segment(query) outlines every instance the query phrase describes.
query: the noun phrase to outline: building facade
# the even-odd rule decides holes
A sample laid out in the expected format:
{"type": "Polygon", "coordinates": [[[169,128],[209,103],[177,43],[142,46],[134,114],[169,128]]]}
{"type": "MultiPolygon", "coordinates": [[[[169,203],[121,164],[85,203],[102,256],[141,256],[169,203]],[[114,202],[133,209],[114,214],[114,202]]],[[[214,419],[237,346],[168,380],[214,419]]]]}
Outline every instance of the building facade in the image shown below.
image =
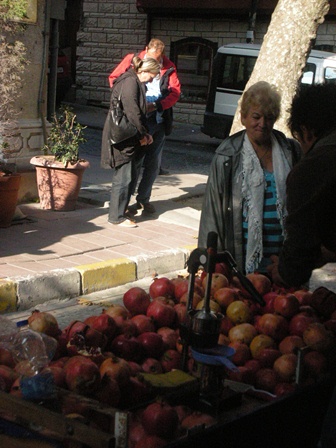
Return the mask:
{"type": "MultiPolygon", "coordinates": [[[[174,120],[198,125],[202,123],[213,57],[218,47],[231,42],[245,42],[252,37],[255,43],[261,43],[270,22],[272,13],[278,1],[272,0],[260,0],[256,2],[249,0],[242,0],[235,7],[229,6],[238,3],[227,0],[214,0],[209,7],[198,0],[168,0],[164,2],[159,0],[83,0],[79,30],[77,34],[76,54],[75,99],[77,103],[98,106],[105,106],[109,105],[110,91],[107,79],[109,74],[127,53],[136,53],[142,50],[151,37],[157,37],[165,42],[167,56],[175,62],[182,86],[182,94],[181,99],[174,108],[174,120]],[[257,3],[257,10],[250,9],[257,3]]],[[[330,11],[324,23],[319,27],[315,47],[333,51],[336,46],[336,2],[332,1],[330,11]]]]}

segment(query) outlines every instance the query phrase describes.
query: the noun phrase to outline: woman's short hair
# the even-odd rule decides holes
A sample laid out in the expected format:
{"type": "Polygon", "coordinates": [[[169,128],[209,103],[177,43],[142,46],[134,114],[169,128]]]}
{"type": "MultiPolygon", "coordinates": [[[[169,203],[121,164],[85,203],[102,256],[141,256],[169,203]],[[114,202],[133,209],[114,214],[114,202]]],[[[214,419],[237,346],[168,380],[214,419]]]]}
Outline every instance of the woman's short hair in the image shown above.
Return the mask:
{"type": "Polygon", "coordinates": [[[156,38],[152,38],[148,44],[147,49],[152,51],[156,53],[159,52],[162,54],[163,52],[164,54],[165,45],[162,41],[156,38]]]}
{"type": "Polygon", "coordinates": [[[281,96],[276,87],[272,85],[265,81],[259,81],[251,86],[248,90],[244,92],[242,99],[241,106],[241,116],[246,117],[251,107],[256,107],[260,108],[263,113],[267,116],[273,116],[275,121],[279,118],[280,114],[281,106],[281,96]]]}
{"type": "Polygon", "coordinates": [[[302,137],[302,125],[314,134],[315,137],[319,138],[327,134],[336,128],[336,85],[331,83],[327,84],[306,85],[302,85],[299,91],[293,98],[288,122],[288,126],[291,131],[292,135],[297,134],[302,137]]]}
{"type": "Polygon", "coordinates": [[[142,59],[137,56],[135,56],[132,62],[134,69],[137,74],[144,72],[148,72],[154,74],[159,74],[160,72],[161,66],[159,62],[156,59],[152,58],[148,58],[142,59]]]}

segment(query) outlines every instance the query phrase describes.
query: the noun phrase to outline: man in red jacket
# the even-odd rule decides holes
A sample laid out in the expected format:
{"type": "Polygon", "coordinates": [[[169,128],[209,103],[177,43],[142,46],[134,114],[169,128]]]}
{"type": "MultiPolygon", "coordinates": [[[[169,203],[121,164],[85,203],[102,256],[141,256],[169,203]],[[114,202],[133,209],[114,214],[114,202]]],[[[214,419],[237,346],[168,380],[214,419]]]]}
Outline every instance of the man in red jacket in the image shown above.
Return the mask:
{"type": "MultiPolygon", "coordinates": [[[[129,207],[129,211],[135,214],[140,210],[150,213],[155,213],[155,208],[150,202],[152,187],[156,178],[160,171],[162,154],[165,140],[165,136],[170,134],[172,129],[173,115],[172,108],[180,97],[181,89],[175,66],[164,54],[164,44],[160,39],[152,38],[147,47],[138,55],[141,59],[148,57],[156,59],[161,65],[161,71],[159,76],[147,85],[146,100],[147,98],[147,125],[149,130],[149,134],[153,136],[153,143],[147,147],[145,155],[137,164],[137,175],[134,181],[134,191],[141,168],[143,166],[142,178],[138,187],[135,205],[129,207]]],[[[109,82],[111,88],[114,80],[128,69],[131,65],[134,54],[128,54],[112,72],[109,76],[109,82]]]]}

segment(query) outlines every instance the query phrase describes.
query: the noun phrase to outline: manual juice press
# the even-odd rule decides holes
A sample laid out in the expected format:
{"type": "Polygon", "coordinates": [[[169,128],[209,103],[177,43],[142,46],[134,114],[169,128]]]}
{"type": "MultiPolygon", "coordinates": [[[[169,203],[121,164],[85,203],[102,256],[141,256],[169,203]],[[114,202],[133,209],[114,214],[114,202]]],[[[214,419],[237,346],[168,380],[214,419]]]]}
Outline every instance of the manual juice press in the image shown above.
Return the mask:
{"type": "Polygon", "coordinates": [[[225,368],[231,370],[238,369],[229,359],[234,353],[234,348],[218,344],[221,322],[223,315],[210,310],[210,299],[212,275],[215,271],[216,263],[225,262],[239,280],[244,288],[249,292],[253,300],[263,306],[265,302],[249,280],[237,269],[237,265],[231,254],[227,251],[217,253],[217,243],[218,235],[214,232],[209,232],[207,240],[207,248],[197,248],[190,255],[188,262],[189,281],[187,309],[188,319],[187,323],[180,326],[180,333],[183,346],[182,359],[182,370],[187,371],[189,348],[194,359],[200,366],[200,401],[212,407],[220,407],[225,401],[225,397],[223,397],[224,387],[225,368]],[[205,269],[207,276],[204,301],[201,311],[193,309],[193,298],[196,272],[201,268],[205,269]]]}

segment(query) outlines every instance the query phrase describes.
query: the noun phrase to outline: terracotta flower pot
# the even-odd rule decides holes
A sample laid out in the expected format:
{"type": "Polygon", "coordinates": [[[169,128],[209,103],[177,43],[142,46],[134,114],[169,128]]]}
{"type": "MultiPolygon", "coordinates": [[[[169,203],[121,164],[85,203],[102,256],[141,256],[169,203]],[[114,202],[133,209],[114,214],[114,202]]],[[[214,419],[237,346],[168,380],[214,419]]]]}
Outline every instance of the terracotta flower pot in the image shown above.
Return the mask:
{"type": "Polygon", "coordinates": [[[0,227],[2,228],[10,226],[15,213],[17,203],[18,195],[21,179],[21,175],[17,173],[16,173],[0,177],[0,227]]]}
{"type": "Polygon", "coordinates": [[[29,162],[36,167],[36,172],[37,186],[39,195],[40,203],[42,209],[49,209],[57,211],[71,211],[75,209],[82,181],[84,170],[90,166],[89,162],[85,160],[81,160],[74,164],[70,164],[65,168],[63,163],[55,161],[53,156],[35,156],[29,162]]]}

